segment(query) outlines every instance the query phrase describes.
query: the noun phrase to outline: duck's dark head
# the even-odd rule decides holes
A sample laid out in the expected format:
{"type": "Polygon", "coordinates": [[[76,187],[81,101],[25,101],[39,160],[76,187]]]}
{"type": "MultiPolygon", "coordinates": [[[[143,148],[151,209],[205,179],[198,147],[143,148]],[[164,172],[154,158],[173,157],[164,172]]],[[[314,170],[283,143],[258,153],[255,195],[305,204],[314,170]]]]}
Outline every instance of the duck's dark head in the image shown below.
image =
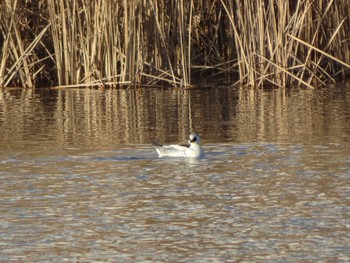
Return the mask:
{"type": "Polygon", "coordinates": [[[198,143],[200,142],[200,138],[196,133],[192,133],[191,135],[190,133],[189,139],[189,143],[198,143]]]}

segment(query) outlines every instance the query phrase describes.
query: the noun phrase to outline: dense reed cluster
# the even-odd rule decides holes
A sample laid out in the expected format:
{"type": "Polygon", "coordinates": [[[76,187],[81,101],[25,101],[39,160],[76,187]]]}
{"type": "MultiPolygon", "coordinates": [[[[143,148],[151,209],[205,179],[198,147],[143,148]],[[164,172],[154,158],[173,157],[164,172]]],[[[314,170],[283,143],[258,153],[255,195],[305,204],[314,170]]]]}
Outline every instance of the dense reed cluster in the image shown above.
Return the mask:
{"type": "Polygon", "coordinates": [[[2,0],[0,4],[0,87],[17,86],[25,87],[48,86],[111,86],[139,84],[146,85],[167,85],[184,87],[203,81],[221,81],[249,86],[259,87],[270,85],[282,87],[291,86],[315,87],[350,77],[350,0],[261,0],[251,1],[229,0],[115,0],[111,1],[99,0],[2,0]]]}

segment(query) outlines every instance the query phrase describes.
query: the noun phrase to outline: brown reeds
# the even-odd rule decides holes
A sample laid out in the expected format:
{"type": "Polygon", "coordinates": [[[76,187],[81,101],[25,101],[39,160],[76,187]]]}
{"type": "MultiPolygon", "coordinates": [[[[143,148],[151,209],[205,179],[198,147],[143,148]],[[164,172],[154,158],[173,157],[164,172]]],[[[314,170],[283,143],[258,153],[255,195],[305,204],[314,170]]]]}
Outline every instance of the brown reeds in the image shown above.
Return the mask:
{"type": "Polygon", "coordinates": [[[241,83],[253,86],[259,86],[272,84],[278,86],[284,86],[294,84],[310,87],[334,80],[340,74],[346,75],[344,68],[349,70],[349,33],[345,33],[349,28],[349,13],[350,9],[348,1],[324,1],[320,0],[290,1],[263,1],[265,0],[243,2],[238,0],[233,2],[220,0],[229,18],[234,37],[234,41],[237,52],[239,70],[241,83]],[[340,6],[347,10],[339,12],[340,6]]]}
{"type": "MultiPolygon", "coordinates": [[[[49,26],[45,25],[36,29],[37,32],[33,35],[23,35],[23,29],[29,29],[29,22],[27,21],[25,16],[26,10],[25,6],[20,4],[17,0],[12,1],[8,0],[1,2],[0,7],[0,56],[0,87],[5,87],[9,85],[19,85],[30,88],[34,87],[35,78],[39,72],[44,68],[41,65],[38,70],[36,65],[42,62],[34,53],[34,49],[39,45],[42,38],[49,26]]],[[[34,29],[29,31],[34,32],[34,29]]]]}
{"type": "Polygon", "coordinates": [[[257,87],[271,85],[281,87],[294,85],[312,88],[349,77],[350,73],[350,5],[348,0],[292,0],[288,1],[272,0],[243,1],[237,0],[135,0],[131,1],[125,0],[108,1],[100,0],[41,0],[37,1],[5,0],[0,2],[0,87],[15,86],[29,87],[42,86],[112,86],[137,84],[183,86],[187,86],[205,79],[209,81],[218,79],[233,83],[237,81],[241,85],[257,87]]]}

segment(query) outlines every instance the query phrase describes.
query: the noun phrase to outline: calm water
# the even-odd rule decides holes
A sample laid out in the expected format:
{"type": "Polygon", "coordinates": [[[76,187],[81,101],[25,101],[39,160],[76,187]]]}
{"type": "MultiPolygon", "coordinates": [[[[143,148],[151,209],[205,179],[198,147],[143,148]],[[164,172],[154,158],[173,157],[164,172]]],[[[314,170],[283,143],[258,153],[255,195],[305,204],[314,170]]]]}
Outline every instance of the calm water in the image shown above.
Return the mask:
{"type": "Polygon", "coordinates": [[[188,91],[148,89],[110,90],[40,90],[32,91],[12,90],[0,91],[0,262],[87,262],[92,261],[117,262],[350,262],[350,86],[346,84],[315,91],[295,90],[250,91],[227,88],[207,88],[188,91]],[[192,129],[200,134],[207,154],[205,160],[159,159],[149,142],[154,139],[170,143],[185,140],[192,129]]]}

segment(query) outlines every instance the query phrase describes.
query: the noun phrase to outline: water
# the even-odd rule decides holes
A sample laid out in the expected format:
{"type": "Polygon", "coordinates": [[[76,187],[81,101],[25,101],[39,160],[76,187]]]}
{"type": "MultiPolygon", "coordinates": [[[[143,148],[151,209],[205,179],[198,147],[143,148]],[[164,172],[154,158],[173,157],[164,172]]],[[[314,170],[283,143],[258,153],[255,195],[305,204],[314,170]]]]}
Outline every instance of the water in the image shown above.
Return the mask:
{"type": "Polygon", "coordinates": [[[188,91],[147,89],[109,90],[40,90],[33,91],[7,90],[0,93],[0,261],[5,262],[82,262],[93,261],[116,262],[350,262],[350,86],[341,85],[316,91],[294,90],[247,91],[228,88],[209,88],[188,91]],[[196,160],[158,158],[149,142],[153,139],[168,142],[184,141],[192,129],[201,134],[207,158],[196,160]]]}

